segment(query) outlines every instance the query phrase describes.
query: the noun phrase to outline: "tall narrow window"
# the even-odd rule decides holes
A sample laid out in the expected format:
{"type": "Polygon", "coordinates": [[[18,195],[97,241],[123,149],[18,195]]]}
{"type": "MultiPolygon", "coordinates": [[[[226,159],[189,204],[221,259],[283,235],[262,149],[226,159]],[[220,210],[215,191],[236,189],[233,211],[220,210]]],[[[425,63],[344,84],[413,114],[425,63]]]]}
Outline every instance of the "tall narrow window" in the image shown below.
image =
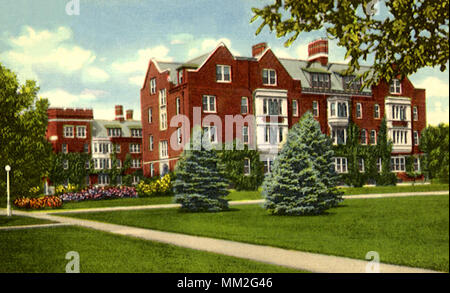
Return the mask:
{"type": "Polygon", "coordinates": [[[370,135],[370,144],[372,145],[376,145],[377,143],[377,137],[376,132],[375,130],[371,130],[370,135]]]}
{"type": "Polygon", "coordinates": [[[244,144],[248,144],[249,142],[249,135],[248,126],[243,126],[242,129],[242,140],[244,144]]]}
{"type": "Polygon", "coordinates": [[[419,135],[418,131],[414,131],[413,133],[414,145],[417,145],[415,146],[419,145],[419,135]]]}
{"type": "Polygon", "coordinates": [[[367,133],[366,129],[362,129],[361,132],[361,144],[365,145],[366,143],[367,145],[367,133]]]}
{"type": "Polygon", "coordinates": [[[314,117],[318,117],[319,115],[319,106],[317,101],[313,101],[312,103],[313,115],[314,117]]]}
{"type": "Polygon", "coordinates": [[[76,127],[77,133],[77,137],[80,138],[86,138],[86,126],[78,126],[76,127]]]}
{"type": "Polygon", "coordinates": [[[362,158],[358,158],[359,173],[360,172],[365,172],[364,159],[362,158]]]}
{"type": "Polygon", "coordinates": [[[84,151],[85,153],[89,153],[89,144],[85,143],[87,144],[84,144],[84,151]]]}
{"type": "Polygon", "coordinates": [[[148,122],[149,124],[152,123],[153,119],[152,110],[152,108],[149,108],[148,111],[148,122]]]}
{"type": "Polygon", "coordinates": [[[168,144],[167,140],[163,140],[165,141],[160,141],[160,157],[161,159],[168,158],[168,144]]]}
{"type": "Polygon", "coordinates": [[[298,102],[297,100],[293,100],[292,103],[292,112],[294,117],[298,117],[299,113],[298,108],[298,102]]]}
{"type": "Polygon", "coordinates": [[[247,114],[249,112],[248,109],[248,98],[246,97],[242,97],[241,100],[241,114],[247,114]]]}
{"type": "Polygon", "coordinates": [[[150,94],[155,94],[156,92],[156,78],[152,78],[150,81],[150,94]]]}
{"type": "Polygon", "coordinates": [[[283,134],[283,128],[281,127],[278,128],[279,136],[278,134],[279,142],[280,144],[283,140],[284,139],[283,134]]]}
{"type": "Polygon", "coordinates": [[[68,145],[66,144],[62,144],[62,153],[67,154],[68,152],[68,145]]]}
{"type": "Polygon", "coordinates": [[[179,128],[177,128],[177,140],[178,144],[181,144],[182,140],[182,131],[181,127],[179,128]]]}
{"type": "Polygon", "coordinates": [[[361,103],[357,103],[356,106],[356,117],[360,119],[362,118],[362,107],[361,103]]]}
{"type": "Polygon", "coordinates": [[[413,119],[414,121],[418,121],[418,110],[417,106],[414,106],[413,109],[413,119]]]}
{"type": "Polygon", "coordinates": [[[180,98],[176,98],[176,113],[178,116],[181,112],[181,103],[180,98]]]}
{"type": "Polygon", "coordinates": [[[244,161],[244,175],[250,175],[251,173],[251,169],[250,162],[251,162],[249,158],[245,158],[244,161]]]}
{"type": "Polygon", "coordinates": [[[380,108],[378,104],[375,104],[374,107],[374,117],[375,119],[379,119],[380,117],[380,108]]]}
{"type": "Polygon", "coordinates": [[[153,151],[154,145],[154,140],[153,135],[150,135],[149,138],[149,150],[152,151],[153,151]]]}

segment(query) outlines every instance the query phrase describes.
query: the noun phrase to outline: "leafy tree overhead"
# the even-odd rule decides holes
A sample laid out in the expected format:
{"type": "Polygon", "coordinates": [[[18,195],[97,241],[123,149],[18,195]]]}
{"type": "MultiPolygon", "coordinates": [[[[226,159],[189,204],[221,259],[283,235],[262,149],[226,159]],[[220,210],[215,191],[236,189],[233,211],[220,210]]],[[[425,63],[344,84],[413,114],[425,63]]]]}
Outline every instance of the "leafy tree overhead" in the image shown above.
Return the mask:
{"type": "Polygon", "coordinates": [[[287,140],[275,160],[272,172],[266,178],[263,184],[263,194],[266,199],[265,207],[274,214],[287,215],[296,215],[319,214],[331,207],[335,206],[342,200],[341,193],[337,188],[339,177],[334,168],[334,153],[331,140],[328,136],[322,133],[319,124],[313,117],[311,113],[307,112],[298,123],[293,126],[289,132],[287,140]]]}
{"type": "Polygon", "coordinates": [[[351,57],[347,74],[360,68],[360,62],[367,59],[369,55],[374,54],[373,75],[367,72],[363,75],[367,86],[384,79],[388,81],[398,76],[405,77],[426,66],[439,66],[441,71],[445,71],[449,58],[449,0],[373,0],[273,0],[262,8],[252,8],[254,15],[251,22],[261,18],[262,22],[256,32],[257,35],[266,26],[272,31],[276,31],[278,37],[289,36],[284,46],[290,46],[301,33],[325,29],[329,38],[334,38],[338,40],[338,45],[347,48],[346,58],[351,57]],[[388,13],[377,13],[376,6],[377,2],[386,7],[388,13]]]}
{"type": "MultiPolygon", "coordinates": [[[[36,97],[39,89],[35,81],[27,80],[24,85],[20,85],[15,74],[10,70],[0,64],[0,108],[2,112],[0,116],[0,165],[2,178],[6,177],[4,169],[4,165],[10,165],[12,169],[10,173],[11,179],[11,193],[12,197],[22,196],[28,193],[31,187],[40,186],[42,183],[42,177],[46,175],[50,162],[51,146],[47,141],[45,137],[47,125],[47,109],[49,104],[47,99],[43,99],[36,97]]],[[[6,182],[2,179],[0,182],[0,195],[5,194],[6,182]]]]}
{"type": "Polygon", "coordinates": [[[444,182],[448,182],[449,178],[449,125],[441,123],[437,126],[427,126],[422,132],[420,139],[420,148],[425,154],[422,164],[422,168],[426,171],[431,179],[438,179],[444,182]]]}

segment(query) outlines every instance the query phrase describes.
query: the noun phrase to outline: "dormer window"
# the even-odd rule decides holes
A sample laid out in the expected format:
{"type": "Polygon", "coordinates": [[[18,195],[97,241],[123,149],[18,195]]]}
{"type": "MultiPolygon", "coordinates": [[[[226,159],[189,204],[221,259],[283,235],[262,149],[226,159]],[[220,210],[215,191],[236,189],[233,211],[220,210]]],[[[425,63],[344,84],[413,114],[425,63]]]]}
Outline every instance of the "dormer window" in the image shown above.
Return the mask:
{"type": "Polygon", "coordinates": [[[400,80],[396,79],[394,79],[391,81],[390,88],[390,93],[393,94],[401,94],[401,84],[400,80]]]}
{"type": "Polygon", "coordinates": [[[121,128],[108,128],[108,136],[111,137],[120,137],[121,135],[121,128]]]}
{"type": "Polygon", "coordinates": [[[276,85],[277,79],[276,75],[276,71],[273,69],[263,69],[262,74],[263,85],[276,85]]]}
{"type": "Polygon", "coordinates": [[[362,83],[361,82],[361,78],[356,78],[355,76],[351,75],[347,76],[344,76],[342,77],[343,81],[343,86],[344,90],[350,90],[359,91],[361,88],[362,83]]]}
{"type": "Polygon", "coordinates": [[[311,73],[311,79],[312,87],[315,88],[325,88],[329,89],[331,87],[330,78],[329,74],[325,73],[311,73]]]}
{"type": "Polygon", "coordinates": [[[231,66],[225,65],[216,65],[216,81],[219,82],[231,82],[231,66]]]}

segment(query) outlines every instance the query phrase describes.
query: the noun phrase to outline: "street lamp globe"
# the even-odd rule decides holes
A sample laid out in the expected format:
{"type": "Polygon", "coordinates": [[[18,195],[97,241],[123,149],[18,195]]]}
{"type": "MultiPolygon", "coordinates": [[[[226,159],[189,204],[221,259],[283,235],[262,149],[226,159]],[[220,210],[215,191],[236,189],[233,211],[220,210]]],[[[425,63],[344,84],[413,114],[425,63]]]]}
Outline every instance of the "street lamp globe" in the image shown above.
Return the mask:
{"type": "Polygon", "coordinates": [[[5,171],[9,172],[11,169],[12,168],[8,165],[5,166],[5,171]]]}

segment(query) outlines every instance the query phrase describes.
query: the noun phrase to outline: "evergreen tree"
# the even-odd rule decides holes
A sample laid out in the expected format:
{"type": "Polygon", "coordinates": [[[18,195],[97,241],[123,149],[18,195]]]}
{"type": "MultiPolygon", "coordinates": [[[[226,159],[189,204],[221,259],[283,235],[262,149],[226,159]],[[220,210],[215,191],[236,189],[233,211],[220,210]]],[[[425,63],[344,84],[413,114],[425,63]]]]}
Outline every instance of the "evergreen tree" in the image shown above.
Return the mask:
{"type": "Polygon", "coordinates": [[[381,172],[379,176],[378,175],[377,185],[395,185],[397,178],[395,174],[391,170],[391,162],[392,142],[388,138],[388,134],[386,118],[383,117],[379,130],[377,146],[378,146],[378,154],[381,159],[382,165],[381,172]]]}
{"type": "Polygon", "coordinates": [[[181,157],[177,163],[175,171],[176,177],[173,187],[176,202],[181,204],[183,210],[191,212],[199,212],[203,211],[212,212],[216,212],[228,209],[228,201],[223,198],[228,194],[228,183],[224,171],[224,166],[221,164],[216,152],[211,146],[207,139],[202,139],[202,132],[197,128],[195,128],[190,142],[183,152],[181,157]]]}
{"type": "Polygon", "coordinates": [[[329,208],[337,205],[342,199],[341,194],[336,187],[339,178],[334,168],[334,152],[332,148],[332,143],[329,137],[321,132],[320,125],[308,111],[297,124],[293,126],[289,132],[286,142],[275,160],[273,170],[266,178],[263,185],[263,194],[266,199],[265,208],[274,214],[289,215],[295,215],[318,214],[329,208]]]}

